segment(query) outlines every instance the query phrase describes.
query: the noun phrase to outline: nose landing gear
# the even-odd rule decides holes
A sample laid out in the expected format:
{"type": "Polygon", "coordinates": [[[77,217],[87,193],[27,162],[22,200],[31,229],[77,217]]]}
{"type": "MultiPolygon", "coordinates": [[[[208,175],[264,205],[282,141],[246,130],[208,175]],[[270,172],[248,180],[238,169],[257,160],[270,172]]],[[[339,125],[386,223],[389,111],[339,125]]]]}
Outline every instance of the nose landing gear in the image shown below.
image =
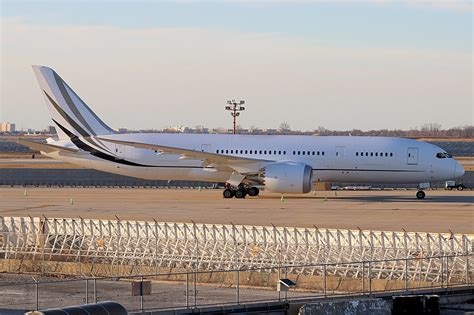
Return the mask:
{"type": "Polygon", "coordinates": [[[421,190],[419,190],[416,194],[417,199],[424,199],[425,197],[425,192],[421,190]]]}
{"type": "Polygon", "coordinates": [[[234,197],[238,199],[242,199],[246,197],[247,195],[252,196],[258,196],[259,194],[259,189],[256,187],[250,187],[242,185],[238,187],[232,187],[230,186],[225,188],[223,192],[223,196],[225,199],[229,199],[234,197]]]}

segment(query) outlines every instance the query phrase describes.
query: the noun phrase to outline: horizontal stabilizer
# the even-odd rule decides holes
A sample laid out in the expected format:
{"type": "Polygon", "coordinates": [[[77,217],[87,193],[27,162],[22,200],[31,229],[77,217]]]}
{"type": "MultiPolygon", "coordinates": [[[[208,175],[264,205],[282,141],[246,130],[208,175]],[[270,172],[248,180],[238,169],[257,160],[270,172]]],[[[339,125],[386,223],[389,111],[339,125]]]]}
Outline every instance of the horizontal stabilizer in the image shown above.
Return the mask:
{"type": "Polygon", "coordinates": [[[78,152],[78,150],[73,148],[64,147],[51,144],[41,143],[33,141],[19,139],[18,138],[17,143],[24,145],[34,150],[49,153],[61,151],[65,152],[74,153],[78,152]]]}

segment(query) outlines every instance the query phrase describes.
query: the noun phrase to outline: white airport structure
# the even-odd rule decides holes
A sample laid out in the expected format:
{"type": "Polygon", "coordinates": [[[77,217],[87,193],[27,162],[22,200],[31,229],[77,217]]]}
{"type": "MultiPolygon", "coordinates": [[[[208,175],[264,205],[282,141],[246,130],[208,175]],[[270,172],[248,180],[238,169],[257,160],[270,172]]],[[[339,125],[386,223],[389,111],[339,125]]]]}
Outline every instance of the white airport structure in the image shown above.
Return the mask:
{"type": "Polygon", "coordinates": [[[461,177],[464,173],[464,168],[444,150],[434,145],[409,139],[382,137],[251,136],[247,135],[183,134],[166,134],[138,133],[118,134],[101,120],[61,78],[53,69],[43,66],[32,66],[58,132],[58,139],[49,138],[47,144],[21,140],[19,142],[39,151],[46,156],[86,167],[123,175],[152,180],[193,180],[228,183],[223,193],[225,198],[243,198],[247,195],[256,196],[261,188],[278,193],[309,193],[316,182],[373,183],[417,183],[421,189],[415,194],[420,200],[426,196],[422,189],[429,187],[430,182],[450,180],[461,177]]]}

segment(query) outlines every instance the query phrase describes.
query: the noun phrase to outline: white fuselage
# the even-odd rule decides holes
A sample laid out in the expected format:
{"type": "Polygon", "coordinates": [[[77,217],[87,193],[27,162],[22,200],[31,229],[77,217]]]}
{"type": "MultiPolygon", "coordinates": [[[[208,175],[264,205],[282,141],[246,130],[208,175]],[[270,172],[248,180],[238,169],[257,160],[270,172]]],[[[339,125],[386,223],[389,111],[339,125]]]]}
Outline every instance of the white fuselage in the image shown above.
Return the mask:
{"type": "MultiPolygon", "coordinates": [[[[448,180],[462,176],[464,169],[452,157],[440,158],[435,155],[445,151],[434,145],[409,139],[385,137],[319,136],[268,136],[197,134],[173,134],[135,133],[133,134],[117,134],[101,136],[106,139],[139,142],[220,154],[265,160],[262,166],[280,162],[294,162],[309,165],[313,170],[313,182],[376,183],[423,183],[448,180]]],[[[86,167],[123,175],[152,180],[194,180],[214,182],[226,182],[233,170],[218,170],[212,166],[207,166],[200,160],[184,159],[179,155],[165,154],[151,150],[104,142],[103,143],[111,152],[110,156],[95,156],[86,151],[76,154],[54,152],[46,155],[86,167]]],[[[61,146],[74,146],[70,143],[60,142],[61,146]]]]}

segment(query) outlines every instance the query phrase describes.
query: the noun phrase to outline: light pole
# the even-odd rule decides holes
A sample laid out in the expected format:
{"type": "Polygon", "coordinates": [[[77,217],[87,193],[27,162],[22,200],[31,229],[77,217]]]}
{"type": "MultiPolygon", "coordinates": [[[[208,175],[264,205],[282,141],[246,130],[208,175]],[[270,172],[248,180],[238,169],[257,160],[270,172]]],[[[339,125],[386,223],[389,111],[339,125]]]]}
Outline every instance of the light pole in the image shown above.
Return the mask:
{"type": "Polygon", "coordinates": [[[231,114],[233,118],[233,134],[236,134],[236,116],[237,118],[240,114],[240,110],[241,111],[245,110],[245,107],[241,105],[245,104],[245,101],[243,100],[239,100],[241,101],[237,102],[234,100],[228,100],[227,103],[229,105],[225,107],[226,110],[231,111],[231,114]]]}

